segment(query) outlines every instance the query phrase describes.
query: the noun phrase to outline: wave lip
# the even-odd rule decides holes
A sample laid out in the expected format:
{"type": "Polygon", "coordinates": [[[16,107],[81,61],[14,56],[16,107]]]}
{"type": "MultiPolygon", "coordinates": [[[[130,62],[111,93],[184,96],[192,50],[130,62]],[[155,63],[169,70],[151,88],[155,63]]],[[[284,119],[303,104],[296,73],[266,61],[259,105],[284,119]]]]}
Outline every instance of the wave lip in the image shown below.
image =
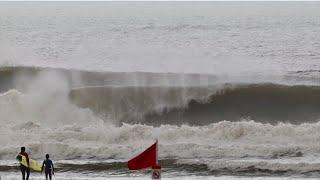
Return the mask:
{"type": "Polygon", "coordinates": [[[186,107],[178,107],[172,108],[162,113],[151,113],[146,117],[146,121],[157,122],[161,122],[163,120],[168,123],[173,122],[180,119],[189,124],[204,125],[222,120],[237,121],[243,118],[249,118],[261,122],[275,124],[279,122],[288,122],[296,124],[299,124],[307,122],[317,122],[320,118],[320,90],[319,86],[289,86],[273,84],[255,84],[251,85],[241,85],[229,88],[228,87],[214,94],[210,95],[206,101],[199,101],[196,99],[191,99],[186,107]]]}

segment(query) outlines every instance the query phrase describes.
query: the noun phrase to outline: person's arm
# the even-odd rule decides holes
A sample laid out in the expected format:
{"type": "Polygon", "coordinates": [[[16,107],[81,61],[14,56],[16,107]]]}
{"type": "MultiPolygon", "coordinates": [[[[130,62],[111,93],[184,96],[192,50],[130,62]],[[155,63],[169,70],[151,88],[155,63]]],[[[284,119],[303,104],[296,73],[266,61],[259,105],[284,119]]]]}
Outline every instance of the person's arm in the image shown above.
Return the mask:
{"type": "Polygon", "coordinates": [[[19,153],[16,157],[17,160],[20,161],[21,161],[21,155],[19,153]]]}
{"type": "Polygon", "coordinates": [[[54,174],[54,166],[52,160],[51,162],[52,170],[52,174],[54,174]]]}
{"type": "Polygon", "coordinates": [[[29,158],[27,153],[25,153],[26,159],[28,166],[29,169],[30,165],[29,158]]]}
{"type": "Polygon", "coordinates": [[[41,173],[42,173],[45,165],[45,161],[44,160],[41,168],[41,173]]]}

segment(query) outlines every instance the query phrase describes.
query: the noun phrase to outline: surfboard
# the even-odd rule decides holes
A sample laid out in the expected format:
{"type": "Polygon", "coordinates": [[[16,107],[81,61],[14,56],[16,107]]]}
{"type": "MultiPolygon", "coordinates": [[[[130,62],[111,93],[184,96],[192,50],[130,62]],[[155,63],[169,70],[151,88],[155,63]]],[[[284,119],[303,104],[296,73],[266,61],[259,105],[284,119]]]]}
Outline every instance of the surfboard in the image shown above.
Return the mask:
{"type": "MultiPolygon", "coordinates": [[[[41,171],[42,165],[42,164],[35,160],[29,158],[30,165],[30,169],[37,171],[41,171]]],[[[22,155],[17,155],[20,156],[21,156],[21,158],[19,157],[18,161],[23,165],[27,167],[28,167],[27,161],[26,157],[22,155]]]]}

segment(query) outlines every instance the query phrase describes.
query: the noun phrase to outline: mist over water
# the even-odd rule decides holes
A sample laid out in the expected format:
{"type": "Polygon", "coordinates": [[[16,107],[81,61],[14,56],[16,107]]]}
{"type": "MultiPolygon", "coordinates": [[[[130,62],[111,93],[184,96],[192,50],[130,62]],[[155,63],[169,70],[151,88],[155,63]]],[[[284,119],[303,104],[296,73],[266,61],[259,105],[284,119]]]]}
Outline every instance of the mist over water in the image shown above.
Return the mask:
{"type": "Polygon", "coordinates": [[[58,170],[71,176],[81,171],[94,174],[91,178],[108,177],[112,174],[129,177],[125,162],[157,139],[159,140],[159,157],[165,166],[164,172],[170,177],[180,176],[185,173],[203,178],[215,176],[240,176],[319,177],[319,145],[320,94],[319,33],[319,2],[300,3],[241,2],[183,2],[179,3],[167,2],[148,3],[144,2],[27,2],[0,2],[0,13],[0,125],[0,171],[6,173],[7,178],[15,178],[14,157],[23,144],[34,159],[42,159],[44,154],[49,153],[58,164],[58,170]]]}

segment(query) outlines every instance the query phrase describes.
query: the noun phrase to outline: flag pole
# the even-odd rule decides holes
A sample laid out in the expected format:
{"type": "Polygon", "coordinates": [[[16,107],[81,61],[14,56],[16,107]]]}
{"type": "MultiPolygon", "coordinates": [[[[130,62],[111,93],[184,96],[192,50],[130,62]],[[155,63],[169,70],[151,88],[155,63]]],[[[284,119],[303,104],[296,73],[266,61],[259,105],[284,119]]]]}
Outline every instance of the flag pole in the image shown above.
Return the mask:
{"type": "Polygon", "coordinates": [[[151,179],[154,180],[160,180],[161,178],[161,166],[159,165],[158,158],[158,139],[156,139],[155,146],[156,144],[155,149],[156,147],[155,151],[156,150],[155,154],[156,164],[155,166],[152,166],[152,172],[151,179]]]}
{"type": "Polygon", "coordinates": [[[158,139],[156,139],[156,164],[158,165],[159,164],[158,161],[158,139]]]}

